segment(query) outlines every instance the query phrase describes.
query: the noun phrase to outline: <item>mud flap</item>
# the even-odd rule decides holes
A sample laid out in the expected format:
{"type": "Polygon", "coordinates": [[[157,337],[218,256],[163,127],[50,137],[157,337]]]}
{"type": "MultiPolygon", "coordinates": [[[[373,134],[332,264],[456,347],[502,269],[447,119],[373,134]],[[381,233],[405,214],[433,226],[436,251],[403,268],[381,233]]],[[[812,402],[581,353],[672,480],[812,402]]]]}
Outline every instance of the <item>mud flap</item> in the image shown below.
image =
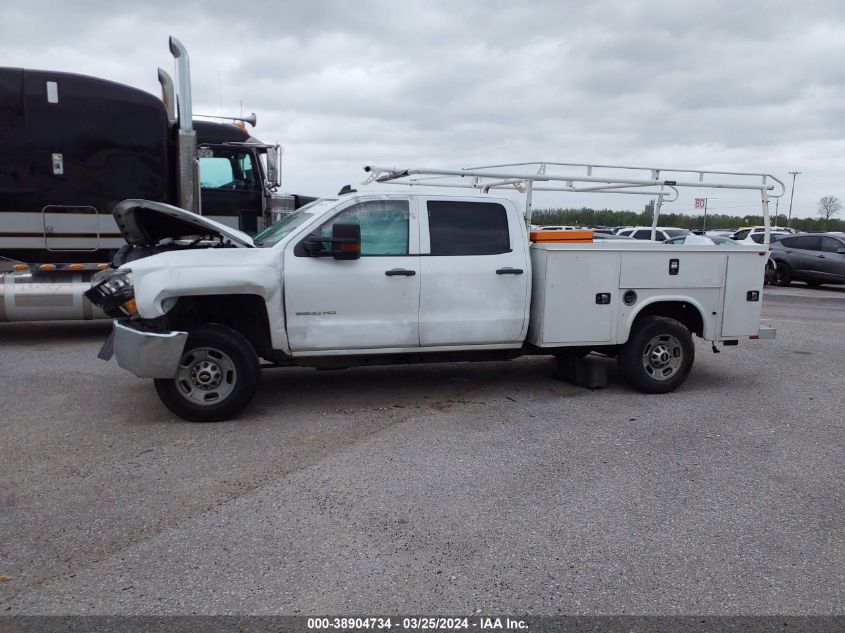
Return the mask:
{"type": "Polygon", "coordinates": [[[115,334],[113,330],[108,337],[102,346],[98,353],[98,358],[99,358],[105,361],[109,361],[113,357],[114,353],[114,342],[115,334]]]}

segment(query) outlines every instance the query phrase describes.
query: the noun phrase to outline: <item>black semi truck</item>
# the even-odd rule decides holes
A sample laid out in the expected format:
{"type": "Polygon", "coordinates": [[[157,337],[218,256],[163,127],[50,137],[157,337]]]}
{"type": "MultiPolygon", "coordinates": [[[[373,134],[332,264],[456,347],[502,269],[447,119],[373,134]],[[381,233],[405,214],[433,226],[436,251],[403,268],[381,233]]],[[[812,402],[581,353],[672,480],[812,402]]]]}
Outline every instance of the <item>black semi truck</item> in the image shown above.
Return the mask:
{"type": "MultiPolygon", "coordinates": [[[[168,74],[159,68],[162,99],[139,89],[97,78],[68,73],[0,67],[0,321],[12,320],[90,318],[97,315],[81,294],[92,271],[104,266],[125,243],[111,214],[113,207],[126,198],[139,198],[169,203],[198,213],[248,233],[256,232],[314,198],[276,192],[281,183],[281,146],[260,142],[241,125],[192,120],[188,53],[178,40],[170,38],[170,50],[176,60],[178,91],[168,74]]],[[[255,124],[255,115],[239,119],[255,124]]]]}

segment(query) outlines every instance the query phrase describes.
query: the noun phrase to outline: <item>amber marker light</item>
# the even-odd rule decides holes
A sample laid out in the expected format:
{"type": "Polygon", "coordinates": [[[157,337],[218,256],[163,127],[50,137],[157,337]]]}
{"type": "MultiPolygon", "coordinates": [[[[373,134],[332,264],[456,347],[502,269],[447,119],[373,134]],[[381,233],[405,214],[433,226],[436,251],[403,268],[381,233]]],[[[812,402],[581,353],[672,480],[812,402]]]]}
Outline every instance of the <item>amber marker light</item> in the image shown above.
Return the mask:
{"type": "Polygon", "coordinates": [[[138,314],[137,305],[134,297],[123,304],[123,308],[129,315],[135,316],[138,314]]]}

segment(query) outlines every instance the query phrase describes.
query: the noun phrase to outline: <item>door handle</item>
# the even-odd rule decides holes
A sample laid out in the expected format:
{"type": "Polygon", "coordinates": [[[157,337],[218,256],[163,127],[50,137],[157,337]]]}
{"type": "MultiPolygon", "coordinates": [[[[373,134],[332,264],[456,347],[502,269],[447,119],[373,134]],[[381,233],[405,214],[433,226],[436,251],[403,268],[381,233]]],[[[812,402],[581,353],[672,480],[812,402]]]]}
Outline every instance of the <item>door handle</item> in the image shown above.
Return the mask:
{"type": "Polygon", "coordinates": [[[396,268],[385,271],[385,276],[414,276],[417,271],[404,269],[396,268]]]}
{"type": "Polygon", "coordinates": [[[827,258],[823,255],[821,254],[816,256],[818,257],[816,258],[823,258],[821,259],[827,258]]]}
{"type": "Polygon", "coordinates": [[[523,269],[514,268],[510,267],[501,268],[496,270],[496,274],[501,275],[509,274],[512,275],[520,275],[524,273],[523,269]]]}

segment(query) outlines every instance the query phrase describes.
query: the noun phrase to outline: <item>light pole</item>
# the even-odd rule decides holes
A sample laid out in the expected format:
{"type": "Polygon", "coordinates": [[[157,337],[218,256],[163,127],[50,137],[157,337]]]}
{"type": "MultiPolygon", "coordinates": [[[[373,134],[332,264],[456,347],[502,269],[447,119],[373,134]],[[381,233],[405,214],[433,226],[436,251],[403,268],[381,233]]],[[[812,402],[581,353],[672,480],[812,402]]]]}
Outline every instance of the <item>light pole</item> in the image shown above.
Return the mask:
{"type": "Polygon", "coordinates": [[[800,174],[800,171],[788,171],[793,177],[788,215],[787,228],[790,228],[791,222],[791,215],[793,200],[795,184],[796,176],[800,174]]]}

